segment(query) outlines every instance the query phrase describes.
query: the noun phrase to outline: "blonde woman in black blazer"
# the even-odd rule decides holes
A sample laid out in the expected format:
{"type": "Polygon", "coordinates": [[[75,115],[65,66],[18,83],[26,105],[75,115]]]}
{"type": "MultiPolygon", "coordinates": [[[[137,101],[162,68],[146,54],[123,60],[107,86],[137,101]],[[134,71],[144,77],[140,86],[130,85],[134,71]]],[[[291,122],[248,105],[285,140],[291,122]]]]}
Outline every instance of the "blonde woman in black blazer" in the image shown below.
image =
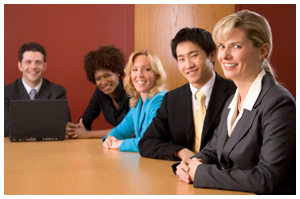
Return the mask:
{"type": "Polygon", "coordinates": [[[213,139],[208,143],[204,149],[193,157],[184,159],[177,167],[176,174],[181,181],[188,183],[193,182],[195,187],[203,187],[253,192],[259,194],[295,194],[296,176],[295,162],[296,140],[296,109],[294,97],[284,88],[276,82],[271,68],[267,61],[272,49],[272,34],[268,23],[264,17],[251,11],[244,10],[226,17],[216,24],[213,33],[214,39],[219,47],[218,58],[226,77],[232,79],[237,87],[236,93],[227,102],[221,117],[220,125],[215,132],[213,139]]]}

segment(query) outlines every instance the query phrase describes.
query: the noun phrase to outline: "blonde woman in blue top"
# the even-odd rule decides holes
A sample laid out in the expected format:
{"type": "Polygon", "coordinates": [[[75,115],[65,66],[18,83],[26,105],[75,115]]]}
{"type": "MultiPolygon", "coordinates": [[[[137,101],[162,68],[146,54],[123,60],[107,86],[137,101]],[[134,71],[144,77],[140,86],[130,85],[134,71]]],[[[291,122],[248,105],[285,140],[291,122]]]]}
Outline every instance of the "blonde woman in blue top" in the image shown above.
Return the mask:
{"type": "Polygon", "coordinates": [[[157,109],[160,107],[163,97],[166,92],[166,74],[158,57],[151,51],[144,50],[142,51],[135,52],[130,55],[128,64],[125,68],[125,72],[126,76],[124,80],[124,88],[130,98],[130,110],[120,124],[113,129],[107,136],[103,138],[103,147],[109,149],[119,149],[119,151],[127,151],[138,152],[138,144],[148,126],[152,121],[156,114],[157,109]]]}

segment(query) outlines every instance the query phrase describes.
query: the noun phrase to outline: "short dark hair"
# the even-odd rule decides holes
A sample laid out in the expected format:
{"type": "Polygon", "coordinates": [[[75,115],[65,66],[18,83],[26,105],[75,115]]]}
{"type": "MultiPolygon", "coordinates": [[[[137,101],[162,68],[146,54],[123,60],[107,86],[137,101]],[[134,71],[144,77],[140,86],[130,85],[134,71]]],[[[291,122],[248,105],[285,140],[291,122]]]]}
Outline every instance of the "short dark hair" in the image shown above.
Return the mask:
{"type": "Polygon", "coordinates": [[[90,51],[84,58],[84,69],[86,73],[87,79],[94,84],[96,83],[95,81],[95,77],[94,75],[97,70],[99,70],[103,69],[108,70],[120,75],[120,77],[124,77],[124,72],[125,62],[123,53],[117,48],[113,46],[100,46],[99,50],[94,51],[90,51]]]}
{"type": "Polygon", "coordinates": [[[213,40],[212,37],[211,33],[203,29],[199,28],[191,28],[185,27],[187,28],[182,28],[171,41],[171,48],[173,57],[177,60],[176,48],[178,44],[186,41],[190,41],[194,44],[198,45],[200,47],[205,51],[207,56],[209,56],[212,52],[216,52],[216,45],[213,40]]]}
{"type": "Polygon", "coordinates": [[[29,51],[33,51],[33,52],[37,51],[42,53],[43,55],[43,59],[45,63],[46,61],[46,51],[44,47],[40,44],[33,42],[28,42],[30,43],[26,43],[21,46],[18,52],[19,63],[20,62],[22,62],[24,52],[29,51]]]}

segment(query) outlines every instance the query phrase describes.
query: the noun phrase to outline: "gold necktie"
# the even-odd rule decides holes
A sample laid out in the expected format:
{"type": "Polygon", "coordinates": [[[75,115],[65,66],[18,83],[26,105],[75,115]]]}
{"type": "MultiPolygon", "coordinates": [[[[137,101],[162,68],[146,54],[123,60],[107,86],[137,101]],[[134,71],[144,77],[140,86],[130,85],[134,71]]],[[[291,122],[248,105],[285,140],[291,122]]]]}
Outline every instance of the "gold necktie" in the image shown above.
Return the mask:
{"type": "Polygon", "coordinates": [[[198,100],[195,112],[194,120],[195,128],[195,138],[193,151],[196,153],[198,153],[200,149],[201,143],[201,138],[203,126],[204,121],[206,113],[206,108],[204,103],[205,97],[205,96],[200,89],[199,91],[197,91],[195,95],[196,95],[197,100],[198,100]]]}

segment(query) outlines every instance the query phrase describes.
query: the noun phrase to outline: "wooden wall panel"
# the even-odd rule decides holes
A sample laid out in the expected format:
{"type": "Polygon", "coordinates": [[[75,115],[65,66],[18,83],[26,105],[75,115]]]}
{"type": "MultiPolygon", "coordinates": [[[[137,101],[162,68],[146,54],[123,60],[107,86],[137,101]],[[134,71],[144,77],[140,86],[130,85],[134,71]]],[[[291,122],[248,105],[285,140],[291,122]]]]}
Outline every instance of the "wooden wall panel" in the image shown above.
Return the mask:
{"type": "MultiPolygon", "coordinates": [[[[155,5],[156,4],[148,5],[143,5],[135,5],[134,49],[137,50],[146,49],[153,50],[160,58],[167,74],[167,78],[168,90],[172,90],[188,82],[180,73],[178,69],[176,60],[172,57],[170,45],[171,40],[180,29],[186,27],[198,27],[203,28],[211,32],[216,22],[225,16],[234,12],[234,4],[218,5],[185,5],[181,4],[155,5]]],[[[215,70],[223,77],[223,73],[218,62],[216,62],[215,70]]]]}

